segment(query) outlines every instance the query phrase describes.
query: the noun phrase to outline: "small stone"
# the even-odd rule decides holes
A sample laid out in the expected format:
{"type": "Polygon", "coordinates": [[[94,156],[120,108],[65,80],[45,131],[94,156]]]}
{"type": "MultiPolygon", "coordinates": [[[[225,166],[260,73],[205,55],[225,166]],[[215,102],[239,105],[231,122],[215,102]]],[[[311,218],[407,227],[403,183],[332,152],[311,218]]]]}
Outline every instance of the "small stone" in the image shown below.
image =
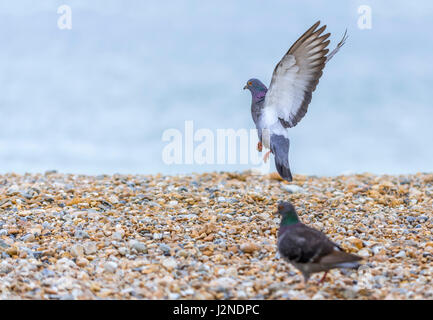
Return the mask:
{"type": "Polygon", "coordinates": [[[281,187],[286,191],[290,193],[303,193],[306,191],[303,188],[296,185],[293,185],[281,184],[281,187]]]}
{"type": "Polygon", "coordinates": [[[14,194],[19,193],[20,190],[18,186],[16,185],[12,185],[14,186],[9,187],[6,192],[6,195],[10,196],[14,194]]]}
{"type": "Polygon", "coordinates": [[[357,254],[362,257],[365,258],[369,257],[370,255],[369,250],[367,248],[363,248],[365,249],[361,249],[360,252],[359,250],[357,254]]]}
{"type": "Polygon", "coordinates": [[[32,234],[25,234],[27,235],[23,236],[22,240],[25,242],[33,242],[35,240],[35,236],[32,234]]]}
{"type": "Polygon", "coordinates": [[[117,196],[113,195],[109,197],[108,200],[110,203],[115,204],[119,203],[119,200],[117,196]]]}
{"type": "Polygon", "coordinates": [[[180,257],[184,257],[184,258],[188,257],[188,252],[184,250],[179,250],[176,255],[180,257]]]}
{"type": "Polygon", "coordinates": [[[136,240],[132,240],[130,244],[130,247],[140,253],[147,253],[147,249],[146,245],[142,242],[136,240]]]}
{"type": "Polygon", "coordinates": [[[393,257],[398,258],[405,258],[406,256],[406,252],[403,250],[400,251],[393,257]]]}
{"type": "Polygon", "coordinates": [[[89,238],[89,236],[87,232],[82,230],[76,230],[74,236],[75,238],[80,239],[89,238]]]}
{"type": "Polygon", "coordinates": [[[73,257],[80,257],[84,255],[84,247],[82,245],[76,244],[71,247],[70,252],[73,257]]]}
{"type": "Polygon", "coordinates": [[[9,247],[11,246],[9,245],[5,242],[2,240],[0,240],[0,249],[5,249],[9,247]]]}
{"type": "Polygon", "coordinates": [[[217,201],[221,203],[222,202],[226,202],[226,201],[225,197],[221,196],[219,197],[218,197],[217,201]]]}
{"type": "Polygon", "coordinates": [[[428,217],[426,216],[419,216],[417,220],[422,223],[426,222],[428,219],[428,217]]]}
{"type": "Polygon", "coordinates": [[[14,235],[19,233],[19,229],[15,228],[10,228],[8,231],[9,234],[14,235]]]}
{"type": "Polygon", "coordinates": [[[412,216],[407,216],[406,219],[409,223],[412,223],[416,221],[416,218],[412,216]]]}
{"type": "Polygon", "coordinates": [[[154,233],[153,235],[153,239],[155,240],[159,240],[163,238],[163,235],[160,233],[154,233]]]}
{"type": "Polygon", "coordinates": [[[89,262],[86,258],[82,257],[78,257],[80,258],[77,258],[76,262],[77,266],[82,267],[83,267],[87,266],[89,262]]]}
{"type": "Polygon", "coordinates": [[[314,300],[323,300],[325,299],[322,293],[321,292],[317,292],[312,298],[314,300]]]}
{"type": "Polygon", "coordinates": [[[354,245],[357,249],[361,249],[363,247],[363,243],[362,240],[359,239],[354,237],[349,237],[348,239],[352,245],[354,245]]]}
{"type": "Polygon", "coordinates": [[[162,243],[159,247],[162,252],[163,250],[163,252],[165,255],[169,255],[171,250],[170,246],[167,245],[167,244],[162,243]]]}
{"type": "Polygon", "coordinates": [[[12,246],[8,248],[5,251],[7,254],[11,256],[18,255],[18,248],[14,246],[12,246]]]}
{"type": "Polygon", "coordinates": [[[241,244],[240,249],[242,251],[246,253],[252,253],[260,249],[260,247],[254,243],[250,242],[245,243],[241,244]]]}
{"type": "Polygon", "coordinates": [[[104,270],[107,272],[111,273],[115,273],[118,267],[117,263],[111,261],[104,263],[104,270]]]}
{"type": "Polygon", "coordinates": [[[96,253],[97,251],[97,247],[95,243],[93,242],[86,242],[83,247],[84,247],[84,251],[86,255],[91,255],[96,253]]]}
{"type": "Polygon", "coordinates": [[[118,251],[120,255],[124,256],[128,254],[129,252],[128,248],[124,247],[120,247],[119,249],[118,247],[118,251]]]}
{"type": "Polygon", "coordinates": [[[115,232],[112,234],[112,238],[116,240],[120,240],[119,241],[123,239],[123,233],[119,232],[115,232]]]}
{"type": "Polygon", "coordinates": [[[171,270],[172,270],[177,267],[177,263],[175,259],[171,258],[167,258],[169,259],[164,259],[162,262],[162,264],[166,269],[170,271],[171,270]]]}
{"type": "Polygon", "coordinates": [[[372,250],[373,254],[376,255],[382,251],[383,250],[383,246],[378,245],[374,245],[376,246],[373,246],[371,250],[372,250]]]}
{"type": "Polygon", "coordinates": [[[211,281],[210,286],[212,287],[216,287],[217,290],[224,290],[234,288],[236,284],[236,281],[228,277],[222,277],[211,281]]]}
{"type": "Polygon", "coordinates": [[[180,298],[180,294],[176,293],[169,293],[168,298],[171,300],[176,300],[180,298]]]}
{"type": "Polygon", "coordinates": [[[352,288],[348,288],[344,289],[344,290],[342,294],[343,294],[343,295],[346,299],[350,299],[351,300],[356,298],[358,293],[356,289],[352,288]]]}
{"type": "Polygon", "coordinates": [[[2,261],[0,264],[0,274],[6,274],[12,271],[13,269],[11,265],[6,261],[2,261]]]}
{"type": "Polygon", "coordinates": [[[181,291],[181,295],[184,296],[190,296],[194,294],[194,290],[191,288],[188,289],[183,291],[181,291]]]}

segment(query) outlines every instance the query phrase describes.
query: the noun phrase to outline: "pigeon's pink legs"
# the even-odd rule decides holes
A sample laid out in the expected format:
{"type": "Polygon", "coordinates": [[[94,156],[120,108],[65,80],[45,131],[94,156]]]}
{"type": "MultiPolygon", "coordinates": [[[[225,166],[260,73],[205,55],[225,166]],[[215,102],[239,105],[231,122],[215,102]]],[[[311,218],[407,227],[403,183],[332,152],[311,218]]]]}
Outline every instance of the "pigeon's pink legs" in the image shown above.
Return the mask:
{"type": "Polygon", "coordinates": [[[328,272],[327,270],[321,279],[318,283],[318,284],[322,284],[324,281],[328,272]]]}
{"type": "Polygon", "coordinates": [[[263,159],[265,163],[266,163],[269,158],[271,151],[270,150],[265,154],[263,159]]]}
{"type": "Polygon", "coordinates": [[[262,146],[263,148],[262,143],[260,140],[257,145],[257,150],[260,152],[262,152],[262,146]]]}

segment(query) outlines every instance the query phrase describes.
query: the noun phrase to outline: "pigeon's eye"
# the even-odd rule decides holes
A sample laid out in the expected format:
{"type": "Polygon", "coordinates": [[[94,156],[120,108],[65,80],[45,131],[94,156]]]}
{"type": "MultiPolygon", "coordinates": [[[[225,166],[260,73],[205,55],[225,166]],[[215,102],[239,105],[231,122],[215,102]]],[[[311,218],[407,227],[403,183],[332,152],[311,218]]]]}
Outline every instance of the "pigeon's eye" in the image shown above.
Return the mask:
{"type": "Polygon", "coordinates": [[[251,86],[252,84],[252,82],[250,80],[248,83],[248,86],[251,86]]]}

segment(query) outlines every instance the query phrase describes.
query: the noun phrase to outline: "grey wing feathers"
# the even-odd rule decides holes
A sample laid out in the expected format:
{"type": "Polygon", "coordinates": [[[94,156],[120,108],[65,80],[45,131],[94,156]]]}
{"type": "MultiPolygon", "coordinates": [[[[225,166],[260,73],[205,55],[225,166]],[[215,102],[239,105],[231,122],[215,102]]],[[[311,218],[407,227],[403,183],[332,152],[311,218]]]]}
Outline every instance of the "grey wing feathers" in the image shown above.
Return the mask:
{"type": "Polygon", "coordinates": [[[270,87],[267,94],[265,105],[272,106],[276,109],[279,117],[284,127],[293,127],[301,120],[306,113],[308,106],[311,101],[312,93],[315,90],[321,76],[326,61],[327,47],[329,43],[327,39],[331,33],[321,35],[327,26],[323,26],[317,29],[320,23],[320,20],[304,33],[291,47],[286,54],[277,65],[274,71],[270,87]]]}
{"type": "Polygon", "coordinates": [[[312,263],[316,262],[323,256],[332,253],[335,249],[335,244],[327,238],[324,234],[317,230],[308,227],[302,224],[300,224],[288,232],[287,232],[281,236],[281,241],[279,247],[281,255],[286,257],[290,260],[300,263],[312,263]]]}

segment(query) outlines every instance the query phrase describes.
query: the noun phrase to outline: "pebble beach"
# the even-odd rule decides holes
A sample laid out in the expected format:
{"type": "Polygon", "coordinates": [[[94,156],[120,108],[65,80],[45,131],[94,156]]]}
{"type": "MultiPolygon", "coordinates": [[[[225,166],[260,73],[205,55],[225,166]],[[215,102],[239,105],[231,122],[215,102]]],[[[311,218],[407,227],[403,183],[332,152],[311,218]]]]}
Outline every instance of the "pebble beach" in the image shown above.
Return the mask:
{"type": "Polygon", "coordinates": [[[433,234],[433,173],[395,176],[366,174],[325,177],[295,175],[291,184],[280,180],[277,174],[257,175],[250,172],[234,173],[222,172],[173,176],[153,175],[107,175],[95,176],[63,174],[52,171],[42,174],[0,174],[0,299],[433,299],[433,234]],[[364,262],[358,271],[332,270],[323,284],[317,284],[322,274],[313,275],[308,284],[304,285],[301,273],[277,255],[276,241],[280,218],[275,212],[278,200],[292,201],[303,223],[321,231],[347,251],[363,256],[364,262]]]}

